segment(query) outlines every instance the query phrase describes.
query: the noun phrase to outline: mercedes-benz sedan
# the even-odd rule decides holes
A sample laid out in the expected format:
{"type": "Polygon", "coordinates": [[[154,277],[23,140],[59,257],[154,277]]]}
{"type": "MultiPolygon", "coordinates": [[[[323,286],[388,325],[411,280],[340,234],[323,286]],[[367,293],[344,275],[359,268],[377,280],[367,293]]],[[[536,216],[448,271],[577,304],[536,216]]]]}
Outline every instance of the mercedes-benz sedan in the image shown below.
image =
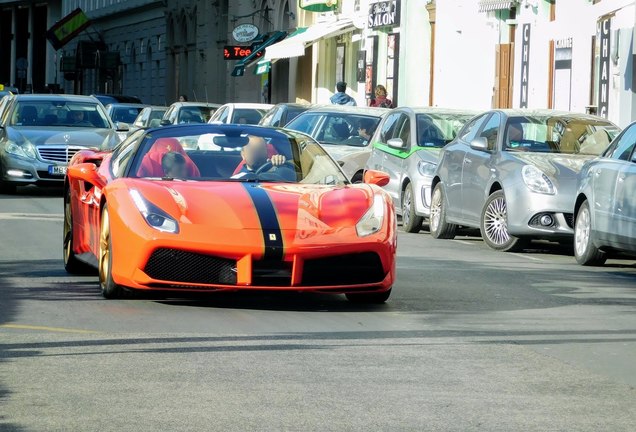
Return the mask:
{"type": "Polygon", "coordinates": [[[41,185],[62,185],[68,162],[75,153],[85,148],[106,149],[113,148],[119,142],[116,129],[96,98],[88,96],[35,94],[7,96],[9,99],[3,109],[0,121],[0,192],[13,193],[18,185],[36,184],[41,185]]]}
{"type": "Polygon", "coordinates": [[[577,177],[584,163],[603,152],[620,129],[606,119],[589,115],[548,110],[537,111],[517,110],[491,110],[477,117],[466,125],[455,140],[444,148],[434,178],[430,222],[431,234],[436,238],[453,238],[458,225],[480,229],[485,243],[495,250],[508,251],[522,248],[530,239],[546,239],[558,241],[571,241],[573,234],[573,219],[572,208],[576,193],[577,177]]]}

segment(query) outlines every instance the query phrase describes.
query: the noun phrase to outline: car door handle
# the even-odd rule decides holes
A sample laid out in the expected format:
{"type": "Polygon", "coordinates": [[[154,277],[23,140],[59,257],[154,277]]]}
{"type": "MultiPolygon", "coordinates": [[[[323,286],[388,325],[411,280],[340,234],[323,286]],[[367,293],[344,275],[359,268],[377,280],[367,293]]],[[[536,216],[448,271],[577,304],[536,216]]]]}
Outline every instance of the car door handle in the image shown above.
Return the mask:
{"type": "Polygon", "coordinates": [[[600,170],[594,170],[593,173],[595,177],[599,177],[600,175],[600,170]]]}
{"type": "Polygon", "coordinates": [[[472,160],[467,158],[465,158],[463,162],[465,164],[463,165],[468,165],[472,163],[472,160]]]}
{"type": "Polygon", "coordinates": [[[620,175],[618,179],[619,182],[624,182],[625,178],[626,178],[625,175],[620,175]]]}

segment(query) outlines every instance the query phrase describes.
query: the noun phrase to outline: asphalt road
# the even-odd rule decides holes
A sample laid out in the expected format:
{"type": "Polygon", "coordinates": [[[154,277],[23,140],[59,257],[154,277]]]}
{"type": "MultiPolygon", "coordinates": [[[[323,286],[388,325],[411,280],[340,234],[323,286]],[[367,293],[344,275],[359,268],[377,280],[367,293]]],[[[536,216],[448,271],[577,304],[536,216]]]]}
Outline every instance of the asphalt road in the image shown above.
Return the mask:
{"type": "Polygon", "coordinates": [[[636,261],[612,259],[603,269],[578,267],[567,248],[545,243],[518,254],[492,253],[478,237],[465,236],[452,241],[434,240],[425,232],[399,235],[398,280],[388,305],[370,307],[352,306],[341,296],[286,293],[228,294],[180,299],[147,298],[110,301],[101,298],[95,277],[76,277],[65,274],[61,258],[62,202],[60,190],[23,189],[18,196],[0,196],[0,431],[386,431],[636,431],[636,261]]]}

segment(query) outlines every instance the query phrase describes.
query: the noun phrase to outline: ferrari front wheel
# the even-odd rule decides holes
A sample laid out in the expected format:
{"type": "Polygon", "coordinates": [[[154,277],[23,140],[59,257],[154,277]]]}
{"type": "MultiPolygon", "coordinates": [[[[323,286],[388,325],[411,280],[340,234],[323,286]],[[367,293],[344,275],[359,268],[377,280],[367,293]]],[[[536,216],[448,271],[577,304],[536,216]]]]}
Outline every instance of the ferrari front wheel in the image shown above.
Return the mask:
{"type": "Polygon", "coordinates": [[[102,211],[100,234],[99,253],[99,258],[98,262],[99,268],[99,278],[101,291],[103,296],[108,299],[122,298],[125,294],[124,288],[115,283],[112,276],[112,242],[110,230],[110,225],[108,207],[106,204],[102,211]]]}
{"type": "Polygon", "coordinates": [[[66,271],[71,274],[85,274],[90,273],[95,270],[87,264],[77,259],[74,249],[73,236],[73,222],[71,206],[71,197],[70,190],[68,187],[64,196],[64,210],[63,233],[63,248],[64,266],[66,271]]]}
{"type": "Polygon", "coordinates": [[[386,302],[389,298],[391,294],[392,289],[383,292],[377,293],[347,293],[346,296],[347,300],[353,303],[364,304],[382,304],[386,302]]]}

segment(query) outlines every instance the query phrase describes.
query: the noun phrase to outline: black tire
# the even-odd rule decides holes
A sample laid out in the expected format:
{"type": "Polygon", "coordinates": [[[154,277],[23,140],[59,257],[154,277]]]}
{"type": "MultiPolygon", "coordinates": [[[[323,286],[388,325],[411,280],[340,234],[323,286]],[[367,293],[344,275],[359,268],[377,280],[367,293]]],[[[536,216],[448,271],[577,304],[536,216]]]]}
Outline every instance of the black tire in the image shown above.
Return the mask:
{"type": "Polygon", "coordinates": [[[347,300],[353,303],[362,304],[382,304],[386,302],[389,298],[391,294],[392,289],[383,292],[377,293],[347,293],[346,296],[347,300]]]}
{"type": "Polygon", "coordinates": [[[405,232],[412,233],[416,233],[420,231],[422,226],[423,217],[417,215],[415,211],[415,206],[412,183],[408,183],[402,195],[402,228],[405,232]]]}
{"type": "Polygon", "coordinates": [[[492,249],[499,251],[507,252],[518,251],[527,245],[527,240],[513,236],[508,232],[507,223],[507,205],[504,192],[501,189],[492,193],[488,198],[482,210],[480,229],[484,242],[492,249]]]}
{"type": "Polygon", "coordinates": [[[581,204],[576,217],[574,232],[574,253],[576,260],[580,265],[587,266],[602,266],[607,259],[607,254],[599,249],[595,246],[592,237],[592,232],[591,213],[588,201],[586,200],[581,204]]]}
{"type": "Polygon", "coordinates": [[[77,259],[76,255],[73,251],[73,220],[70,199],[70,189],[67,188],[64,195],[64,211],[63,234],[63,250],[64,266],[66,271],[71,274],[95,274],[95,269],[89,265],[77,259]]]}
{"type": "Polygon", "coordinates": [[[363,173],[361,172],[356,172],[351,179],[351,183],[356,184],[363,183],[363,173]]]}
{"type": "Polygon", "coordinates": [[[125,298],[126,292],[123,287],[115,283],[112,277],[112,242],[110,234],[110,226],[108,208],[106,204],[102,211],[101,225],[100,230],[100,248],[98,260],[99,264],[99,278],[102,294],[105,298],[110,299],[125,298]]]}
{"type": "Polygon", "coordinates": [[[432,193],[429,221],[429,226],[431,237],[438,239],[452,239],[455,237],[457,229],[457,225],[446,222],[446,214],[444,194],[442,186],[439,182],[435,187],[432,193]]]}

